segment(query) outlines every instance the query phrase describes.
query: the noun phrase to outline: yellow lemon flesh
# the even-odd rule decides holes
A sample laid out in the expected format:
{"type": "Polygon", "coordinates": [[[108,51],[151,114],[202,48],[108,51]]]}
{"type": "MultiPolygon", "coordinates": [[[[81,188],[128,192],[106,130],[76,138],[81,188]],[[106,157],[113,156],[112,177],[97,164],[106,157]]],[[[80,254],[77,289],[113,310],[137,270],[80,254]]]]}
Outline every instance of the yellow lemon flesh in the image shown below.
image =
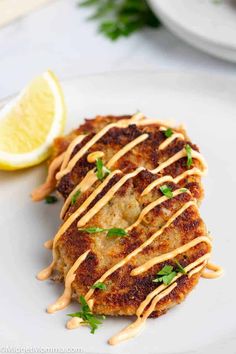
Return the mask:
{"type": "Polygon", "coordinates": [[[58,81],[52,72],[48,71],[36,78],[13,100],[3,107],[0,113],[0,169],[7,170],[15,170],[32,166],[38,164],[47,158],[50,154],[52,145],[54,138],[61,134],[64,128],[66,117],[66,112],[63,94],[62,90],[58,81]]]}

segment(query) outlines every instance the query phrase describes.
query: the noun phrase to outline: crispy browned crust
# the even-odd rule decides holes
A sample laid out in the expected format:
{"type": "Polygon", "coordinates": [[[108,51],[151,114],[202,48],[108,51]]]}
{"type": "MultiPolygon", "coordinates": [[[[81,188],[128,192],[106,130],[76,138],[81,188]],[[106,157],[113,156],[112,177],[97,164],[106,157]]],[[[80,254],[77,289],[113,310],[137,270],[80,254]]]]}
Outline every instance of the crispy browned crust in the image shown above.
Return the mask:
{"type": "MultiPolygon", "coordinates": [[[[201,200],[203,196],[203,191],[200,178],[195,176],[191,176],[182,181],[180,185],[169,183],[173,190],[182,187],[188,187],[192,194],[184,193],[168,200],[150,211],[141,223],[131,231],[127,237],[107,239],[105,233],[91,234],[78,230],[75,222],[59,240],[57,249],[59,253],[59,259],[54,269],[60,274],[62,280],[78,257],[87,250],[91,250],[86,259],[77,270],[73,288],[76,299],[81,295],[85,295],[93,283],[102,276],[104,272],[110,268],[139,246],[165,224],[167,220],[187,202],[195,198],[201,200]]],[[[131,270],[147,261],[155,256],[171,251],[199,236],[206,235],[206,228],[196,207],[192,206],[186,210],[149,246],[106,279],[107,291],[96,289],[94,295],[95,302],[93,309],[94,313],[110,315],[134,315],[138,307],[148,294],[158,286],[153,281],[156,273],[166,264],[175,264],[172,260],[156,265],[144,273],[138,276],[130,276],[131,270]]],[[[104,159],[105,163],[123,146],[145,132],[149,133],[149,138],[119,160],[113,169],[120,169],[125,173],[132,171],[139,166],[143,166],[148,169],[152,169],[182,149],[187,141],[176,140],[162,152],[158,151],[158,147],[165,138],[164,133],[155,125],[144,127],[138,127],[132,125],[124,129],[113,128],[90,149],[88,153],[93,151],[102,150],[105,154],[104,159]]],[[[146,170],[126,182],[115,195],[89,222],[85,227],[95,226],[104,228],[119,227],[125,228],[133,223],[146,205],[160,197],[161,193],[158,187],[154,189],[146,196],[141,196],[141,193],[147,185],[162,175],[169,174],[174,177],[186,170],[186,158],[182,158],[156,176],[146,170]]],[[[200,272],[189,278],[185,274],[179,278],[177,287],[167,296],[158,303],[152,317],[158,316],[165,313],[167,309],[182,301],[197,283],[200,276],[200,272]]],[[[63,140],[59,138],[55,144],[58,155],[74,136],[86,132],[90,133],[80,145],[76,147],[72,155],[98,131],[105,125],[120,118],[110,116],[105,118],[100,116],[93,120],[86,120],[86,123],[63,140]]],[[[87,153],[77,163],[72,172],[62,178],[57,187],[59,192],[66,198],[73,189],[94,165],[87,162],[87,153]]],[[[210,250],[208,244],[201,243],[175,258],[185,267],[210,250]]],[[[70,207],[65,217],[68,218],[84,201],[93,190],[100,184],[99,180],[96,184],[78,198],[76,203],[70,207]]],[[[90,206],[90,209],[123,175],[115,175],[90,206]]],[[[197,146],[188,141],[194,149],[198,150],[197,146]]],[[[199,162],[194,159],[194,165],[198,166],[199,162]]]]}
{"type": "MultiPolygon", "coordinates": [[[[118,161],[112,169],[120,169],[126,173],[130,172],[139,166],[142,166],[148,169],[153,169],[171,156],[182,150],[186,143],[190,144],[197,152],[199,148],[188,140],[184,141],[180,139],[175,140],[164,150],[158,151],[159,145],[166,139],[163,131],[159,131],[159,126],[155,125],[151,125],[144,127],[138,127],[134,124],[126,128],[115,128],[111,129],[95,144],[89,150],[77,163],[71,172],[61,179],[57,187],[58,191],[66,198],[73,189],[79,183],[89,170],[96,165],[87,162],[87,157],[89,153],[99,150],[103,151],[105,155],[103,159],[105,164],[111,157],[125,145],[139,136],[145,133],[149,133],[149,138],[135,147],[118,161]]],[[[92,137],[96,133],[107,124],[122,119],[131,117],[129,116],[119,116],[121,117],[107,116],[105,117],[99,116],[94,119],[88,120],[78,129],[74,131],[66,137],[56,139],[55,144],[56,156],[63,151],[73,139],[77,135],[88,132],[88,136],[79,144],[75,148],[71,156],[72,158],[92,137]]],[[[203,190],[201,184],[201,178],[197,176],[190,176],[180,182],[180,185],[190,189],[194,197],[200,201],[203,197],[203,190]]],[[[175,177],[186,170],[186,158],[182,158],[162,171],[160,175],[164,175],[168,174],[175,177]]],[[[199,167],[199,161],[194,159],[194,166],[199,167]]]]}

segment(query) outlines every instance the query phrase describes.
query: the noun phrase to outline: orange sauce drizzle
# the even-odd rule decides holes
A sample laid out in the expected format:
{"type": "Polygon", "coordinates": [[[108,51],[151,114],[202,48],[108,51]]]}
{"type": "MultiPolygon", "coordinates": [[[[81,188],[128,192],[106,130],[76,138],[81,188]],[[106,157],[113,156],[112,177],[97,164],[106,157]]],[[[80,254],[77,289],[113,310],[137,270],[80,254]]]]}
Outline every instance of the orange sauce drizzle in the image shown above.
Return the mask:
{"type": "MultiPolygon", "coordinates": [[[[72,196],[79,190],[80,190],[82,194],[84,192],[90,188],[97,180],[96,174],[95,173],[95,169],[93,169],[88,172],[84,178],[73,190],[69,195],[65,201],[60,216],[62,220],[71,202],[72,196]]],[[[148,138],[148,134],[142,134],[142,135],[132,141],[122,148],[110,159],[106,165],[108,169],[111,169],[117,161],[129,151],[137,145],[139,144],[148,138]]]]}
{"type": "Polygon", "coordinates": [[[56,173],[56,172],[60,167],[63,161],[65,153],[62,153],[53,160],[48,169],[48,174],[45,183],[38,187],[34,190],[32,191],[31,196],[33,201],[39,201],[43,199],[54,190],[56,183],[55,177],[56,173]]]}
{"type": "Polygon", "coordinates": [[[88,250],[82,254],[76,261],[72,266],[68,272],[65,278],[65,289],[63,293],[57,300],[54,304],[48,306],[47,311],[49,313],[53,313],[59,310],[63,309],[70,303],[72,294],[72,289],[71,287],[76,275],[76,271],[81,264],[86,258],[90,250],[88,250]]]}
{"type": "Polygon", "coordinates": [[[96,160],[103,157],[104,156],[104,152],[100,151],[96,151],[91,153],[87,156],[87,160],[89,163],[93,163],[97,161],[96,160]]]}
{"type": "MultiPolygon", "coordinates": [[[[77,161],[103,136],[112,128],[117,127],[126,127],[131,124],[135,124],[138,126],[154,124],[161,124],[163,129],[171,126],[171,124],[166,122],[153,120],[144,120],[143,114],[139,113],[131,118],[108,124],[92,138],[70,159],[72,153],[76,145],[83,140],[84,136],[78,136],[69,146],[66,152],[58,157],[58,159],[49,170],[50,179],[55,178],[55,172],[61,165],[61,170],[57,175],[57,179],[61,178],[72,170],[77,161]]],[[[137,320],[126,328],[111,338],[108,343],[113,345],[136,335],[144,325],[146,320],[155,309],[158,302],[173,291],[177,285],[176,280],[184,274],[178,273],[168,286],[163,284],[159,286],[146,297],[137,310],[137,320]]],[[[109,174],[107,178],[95,189],[78,209],[71,215],[68,218],[58,231],[53,240],[50,240],[45,243],[45,247],[52,248],[53,258],[52,263],[38,274],[38,279],[43,280],[49,277],[54,267],[57,260],[56,246],[59,239],[77,218],[85,211],[96,197],[116,174],[122,173],[118,169],[109,174]]],[[[104,282],[111,274],[124,265],[133,257],[140,253],[143,249],[149,245],[169,227],[184,211],[190,207],[197,207],[196,201],[191,200],[183,205],[179,210],[172,215],[166,223],[142,244],[120,261],[107,270],[94,284],[98,282],[104,282]]],[[[131,275],[135,276],[146,271],[156,264],[160,263],[166,260],[171,259],[193,247],[201,242],[205,242],[211,246],[211,239],[207,236],[200,236],[170,252],[154,257],[140,266],[132,270],[131,275]]],[[[91,218],[107,203],[109,202],[122,185],[145,169],[140,167],[134,171],[121,177],[119,181],[114,184],[104,196],[78,220],[77,225],[79,227],[86,225],[91,218]]],[[[90,250],[88,250],[80,256],[68,272],[65,278],[65,290],[62,296],[52,305],[48,307],[48,312],[51,313],[63,308],[69,304],[71,300],[72,290],[71,285],[75,278],[76,271],[80,265],[86,258],[90,250]]],[[[203,169],[203,171],[195,167],[174,178],[170,176],[164,176],[149,184],[142,193],[142,195],[148,194],[152,189],[161,184],[169,181],[177,183],[182,179],[191,175],[197,175],[202,176],[207,170],[206,162],[200,153],[192,149],[192,157],[200,161],[203,169]]],[[[207,253],[194,262],[185,267],[188,278],[205,268],[211,270],[212,272],[203,271],[201,275],[206,278],[214,278],[220,276],[223,272],[222,268],[208,262],[211,253],[207,253]]],[[[83,180],[75,187],[66,200],[60,216],[63,217],[70,204],[72,196],[79,190],[85,191],[95,183],[97,179],[94,168],[87,173],[83,180]]],[[[107,162],[107,167],[111,168],[117,161],[120,158],[138,144],[148,138],[148,134],[143,134],[129,143],[114,155],[111,160],[107,162]]],[[[125,230],[130,231],[140,223],[146,214],[156,206],[169,199],[165,196],[163,196],[148,205],[143,209],[135,223],[134,223],[125,230]]],[[[156,174],[183,157],[186,157],[186,150],[183,149],[149,172],[156,174]]],[[[184,134],[176,132],[159,146],[160,150],[165,149],[175,138],[184,139],[184,134]]],[[[91,287],[85,296],[87,302],[92,310],[94,301],[93,296],[95,289],[91,287]]],[[[73,318],[67,322],[67,328],[76,328],[82,324],[81,318],[73,318]]],[[[98,151],[88,154],[88,161],[92,163],[98,158],[103,156],[103,152],[98,151]]],[[[179,189],[173,192],[173,197],[186,191],[179,189]]]]}
{"type": "Polygon", "coordinates": [[[212,279],[217,278],[223,275],[223,268],[219,266],[212,263],[207,263],[206,268],[212,272],[206,272],[208,271],[204,270],[201,276],[204,278],[212,279]]]}

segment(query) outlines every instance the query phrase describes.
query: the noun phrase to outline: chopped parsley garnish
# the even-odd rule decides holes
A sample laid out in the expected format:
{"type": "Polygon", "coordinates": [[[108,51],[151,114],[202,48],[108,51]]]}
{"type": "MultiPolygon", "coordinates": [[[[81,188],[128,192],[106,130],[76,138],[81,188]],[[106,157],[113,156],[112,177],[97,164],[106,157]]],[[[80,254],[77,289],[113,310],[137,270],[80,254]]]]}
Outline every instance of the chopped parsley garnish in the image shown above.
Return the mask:
{"type": "Polygon", "coordinates": [[[102,232],[107,230],[106,229],[97,227],[89,227],[91,228],[79,229],[79,231],[81,231],[86,232],[91,234],[96,233],[102,232]]]}
{"type": "Polygon", "coordinates": [[[186,143],[185,148],[187,155],[187,167],[190,168],[193,162],[192,159],[192,149],[190,145],[188,143],[187,145],[186,143]]]}
{"type": "Polygon", "coordinates": [[[186,274],[186,272],[185,270],[177,260],[175,260],[176,266],[175,270],[174,267],[170,265],[166,265],[158,272],[156,276],[158,276],[152,281],[155,282],[160,282],[166,284],[164,285],[169,285],[178,273],[186,274]]]}
{"type": "Polygon", "coordinates": [[[52,195],[49,195],[45,197],[45,203],[48,204],[53,204],[57,202],[58,201],[57,197],[52,195]]]}
{"type": "Polygon", "coordinates": [[[96,175],[99,180],[102,180],[103,178],[103,162],[101,158],[98,158],[96,161],[96,175]]]}
{"type": "Polygon", "coordinates": [[[112,228],[108,229],[96,227],[89,227],[91,228],[79,229],[79,231],[82,231],[93,234],[91,233],[107,232],[106,236],[109,237],[122,236],[126,236],[128,234],[127,231],[121,228],[112,228]]]}
{"type": "Polygon", "coordinates": [[[169,265],[165,265],[157,274],[157,278],[152,281],[155,282],[163,282],[165,285],[169,285],[173,279],[175,277],[177,273],[174,271],[173,270],[173,266],[169,265]]]}
{"type": "Polygon", "coordinates": [[[81,195],[81,191],[79,190],[75,192],[71,199],[71,203],[73,206],[76,202],[79,196],[81,195]]]}
{"type": "Polygon", "coordinates": [[[106,176],[110,174],[110,170],[104,166],[103,162],[101,158],[98,158],[96,161],[96,175],[98,179],[102,181],[106,176]]]}
{"type": "Polygon", "coordinates": [[[171,189],[171,188],[166,185],[164,185],[160,187],[160,189],[163,194],[164,195],[168,198],[172,198],[173,197],[173,193],[171,189]]]}
{"type": "Polygon", "coordinates": [[[164,133],[167,138],[171,137],[173,134],[173,130],[170,128],[168,128],[164,133]]]}
{"type": "Polygon", "coordinates": [[[176,260],[175,261],[177,268],[176,267],[177,272],[179,272],[185,274],[186,274],[186,272],[182,265],[176,260]]]}
{"type": "Polygon", "coordinates": [[[121,228],[112,228],[108,230],[107,237],[121,236],[125,236],[127,235],[127,231],[121,228]]]}
{"type": "Polygon", "coordinates": [[[107,289],[106,284],[101,282],[99,282],[95,283],[92,287],[94,289],[106,290],[107,289]]]}
{"type": "Polygon", "coordinates": [[[180,192],[185,193],[189,190],[186,188],[182,188],[181,187],[180,192]]]}
{"type": "Polygon", "coordinates": [[[73,317],[78,317],[82,319],[84,324],[85,324],[89,325],[91,329],[91,333],[94,334],[96,329],[98,328],[98,325],[102,323],[101,319],[105,319],[105,316],[95,316],[91,311],[84,297],[82,296],[80,296],[81,309],[82,311],[70,314],[67,314],[68,316],[73,317]]]}

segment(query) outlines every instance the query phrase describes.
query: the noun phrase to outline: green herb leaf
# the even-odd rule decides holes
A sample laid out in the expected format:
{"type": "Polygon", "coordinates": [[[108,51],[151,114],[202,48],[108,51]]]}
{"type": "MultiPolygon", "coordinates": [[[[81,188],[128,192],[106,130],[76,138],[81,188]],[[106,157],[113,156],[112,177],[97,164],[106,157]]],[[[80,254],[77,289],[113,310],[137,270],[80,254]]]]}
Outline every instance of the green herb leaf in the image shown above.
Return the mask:
{"type": "Polygon", "coordinates": [[[96,175],[99,180],[103,180],[109,173],[110,175],[110,170],[104,166],[103,162],[101,158],[98,158],[96,161],[96,175]]]}
{"type": "Polygon", "coordinates": [[[127,231],[121,228],[112,228],[108,230],[107,237],[125,236],[127,236],[127,231]]]}
{"type": "Polygon", "coordinates": [[[111,173],[111,171],[105,166],[103,166],[103,171],[104,177],[105,177],[111,173]]]}
{"type": "Polygon", "coordinates": [[[163,282],[165,285],[169,285],[173,279],[175,277],[177,273],[174,271],[173,270],[173,266],[169,265],[165,265],[157,274],[157,278],[152,281],[155,282],[163,282]]]}
{"type": "Polygon", "coordinates": [[[174,271],[170,273],[170,274],[158,277],[157,278],[152,281],[154,282],[162,282],[166,285],[168,285],[172,282],[173,278],[178,274],[174,271]]]}
{"type": "Polygon", "coordinates": [[[85,232],[92,234],[93,233],[98,233],[106,231],[107,232],[106,236],[109,237],[122,236],[126,236],[128,233],[124,229],[120,228],[112,228],[108,229],[96,227],[89,227],[91,228],[79,229],[77,230],[85,232]]]}
{"type": "Polygon", "coordinates": [[[171,273],[173,269],[173,266],[169,265],[166,265],[156,274],[161,275],[167,275],[171,273]]]}
{"type": "Polygon", "coordinates": [[[105,231],[106,231],[106,229],[97,227],[89,227],[91,228],[79,229],[77,230],[85,232],[92,234],[93,233],[99,233],[105,231]]]}
{"type": "Polygon", "coordinates": [[[171,188],[166,185],[164,185],[160,187],[160,189],[163,194],[164,195],[169,198],[172,198],[173,197],[173,193],[171,189],[171,188]]]}
{"type": "Polygon", "coordinates": [[[96,161],[96,175],[99,180],[102,180],[103,178],[103,162],[101,158],[98,158],[96,161]]]}
{"type": "Polygon", "coordinates": [[[190,168],[193,162],[192,159],[192,149],[190,145],[188,143],[187,145],[186,143],[185,148],[187,155],[187,167],[190,168]]]}
{"type": "Polygon", "coordinates": [[[117,1],[111,0],[83,0],[79,1],[79,5],[85,7],[89,7],[94,9],[94,13],[90,17],[90,19],[97,19],[99,22],[99,31],[111,40],[115,40],[123,36],[127,37],[133,33],[145,27],[158,27],[161,25],[159,20],[154,14],[148,5],[146,0],[121,0],[117,1]]]}
{"type": "Polygon", "coordinates": [[[67,314],[68,316],[73,317],[78,317],[82,319],[85,324],[89,325],[91,329],[91,333],[94,334],[95,330],[99,327],[97,326],[102,323],[101,320],[106,318],[103,316],[95,316],[91,311],[84,297],[82,296],[80,296],[80,300],[82,311],[70,314],[67,314]]]}
{"type": "Polygon", "coordinates": [[[94,289],[106,290],[107,289],[106,284],[101,282],[98,282],[91,287],[94,289]]]}
{"type": "Polygon", "coordinates": [[[49,195],[45,197],[45,203],[48,204],[53,204],[57,202],[58,201],[57,197],[52,195],[49,195]]]}
{"type": "Polygon", "coordinates": [[[181,187],[180,192],[184,193],[188,191],[188,189],[186,188],[182,188],[181,187]]]}
{"type": "Polygon", "coordinates": [[[164,133],[167,138],[171,137],[173,134],[173,130],[170,128],[168,128],[164,133]]]}
{"type": "Polygon", "coordinates": [[[165,285],[169,285],[177,274],[179,273],[186,274],[186,272],[185,270],[177,260],[175,260],[176,266],[177,266],[175,270],[172,265],[166,265],[157,273],[157,277],[152,281],[154,282],[161,282],[165,284],[165,285]]]}
{"type": "Polygon", "coordinates": [[[173,278],[178,274],[174,271],[169,274],[162,277],[162,280],[165,285],[168,285],[172,282],[173,278]]]}
{"type": "Polygon", "coordinates": [[[81,295],[80,298],[80,302],[82,307],[82,311],[85,312],[91,312],[91,311],[84,297],[84,296],[81,295]]]}
{"type": "Polygon", "coordinates": [[[177,264],[176,271],[181,273],[186,274],[186,272],[182,265],[176,260],[175,259],[176,266],[177,264]]]}
{"type": "Polygon", "coordinates": [[[74,205],[76,202],[78,198],[81,194],[81,192],[79,189],[78,192],[77,190],[73,196],[72,196],[71,200],[71,204],[74,205]]]}

